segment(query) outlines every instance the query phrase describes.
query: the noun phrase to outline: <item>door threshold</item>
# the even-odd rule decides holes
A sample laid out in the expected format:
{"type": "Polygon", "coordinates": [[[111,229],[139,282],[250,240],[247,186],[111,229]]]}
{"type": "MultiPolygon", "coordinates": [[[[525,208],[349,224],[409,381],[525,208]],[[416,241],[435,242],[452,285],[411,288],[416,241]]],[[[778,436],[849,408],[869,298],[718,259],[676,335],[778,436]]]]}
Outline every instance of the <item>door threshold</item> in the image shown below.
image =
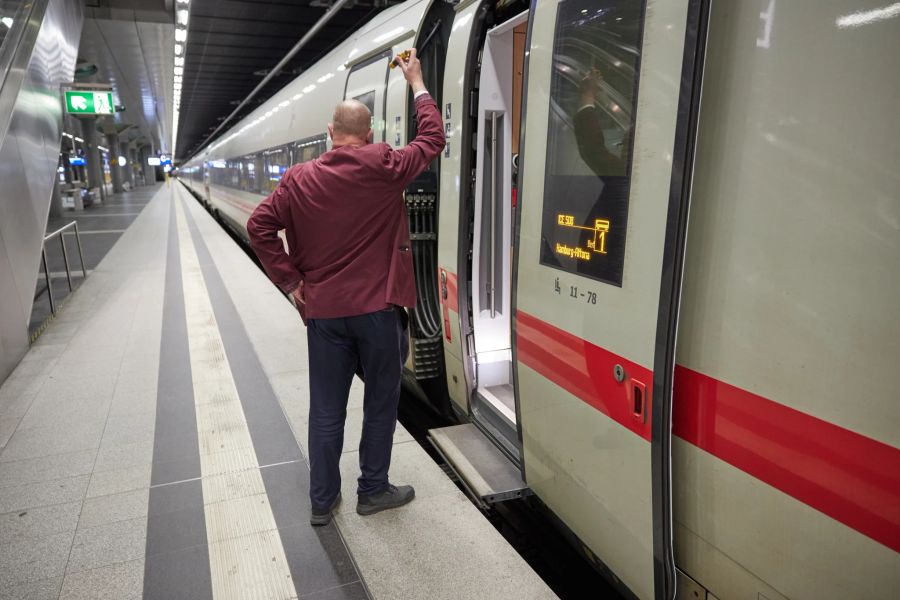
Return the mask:
{"type": "Polygon", "coordinates": [[[515,427],[516,422],[514,390],[512,384],[502,384],[491,386],[478,388],[477,393],[483,400],[491,404],[492,407],[515,427]]]}
{"type": "Polygon", "coordinates": [[[483,510],[493,504],[530,495],[531,491],[522,479],[519,469],[510,459],[495,446],[480,429],[473,424],[466,424],[428,430],[428,439],[433,446],[459,478],[468,494],[483,510]]]}

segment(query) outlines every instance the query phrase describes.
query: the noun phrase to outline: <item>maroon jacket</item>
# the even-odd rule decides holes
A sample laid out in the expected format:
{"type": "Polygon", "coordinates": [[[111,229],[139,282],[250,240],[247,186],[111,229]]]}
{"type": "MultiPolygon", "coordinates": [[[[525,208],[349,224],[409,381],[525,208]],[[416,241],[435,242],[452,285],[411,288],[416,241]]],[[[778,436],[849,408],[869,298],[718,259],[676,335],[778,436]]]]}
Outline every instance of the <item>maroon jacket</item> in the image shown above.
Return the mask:
{"type": "Polygon", "coordinates": [[[251,244],[271,280],[285,292],[289,292],[302,282],[306,304],[300,311],[303,318],[329,318],[353,316],[381,310],[393,304],[408,307],[415,307],[416,295],[406,207],[402,197],[403,190],[443,149],[445,142],[440,113],[431,95],[423,94],[416,99],[418,135],[408,146],[396,150],[384,143],[334,149],[311,161],[293,166],[285,172],[276,190],[255,209],[247,224],[251,244]],[[277,234],[282,228],[285,232],[289,255],[277,234]]]}

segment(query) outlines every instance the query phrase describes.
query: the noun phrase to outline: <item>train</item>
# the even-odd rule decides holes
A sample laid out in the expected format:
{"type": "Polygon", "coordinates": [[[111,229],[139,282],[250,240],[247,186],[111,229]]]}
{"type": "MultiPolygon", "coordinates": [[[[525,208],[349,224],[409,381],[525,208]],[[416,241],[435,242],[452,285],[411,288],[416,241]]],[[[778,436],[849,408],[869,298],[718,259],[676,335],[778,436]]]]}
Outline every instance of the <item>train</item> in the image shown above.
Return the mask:
{"type": "Polygon", "coordinates": [[[625,597],[754,600],[896,598],[900,587],[900,393],[890,374],[900,365],[900,124],[896,109],[900,93],[900,10],[871,1],[547,0],[412,0],[386,9],[235,125],[178,167],[177,176],[218,217],[245,238],[247,217],[292,164],[314,159],[331,148],[325,128],[336,102],[355,97],[372,110],[374,141],[400,148],[416,135],[412,97],[399,69],[388,68],[394,55],[418,47],[427,85],[442,113],[447,139],[443,154],[405,191],[419,302],[410,312],[410,357],[403,374],[405,386],[459,424],[432,435],[475,499],[486,504],[528,494],[625,597]],[[508,470],[512,484],[492,484],[489,470],[508,470]]]}

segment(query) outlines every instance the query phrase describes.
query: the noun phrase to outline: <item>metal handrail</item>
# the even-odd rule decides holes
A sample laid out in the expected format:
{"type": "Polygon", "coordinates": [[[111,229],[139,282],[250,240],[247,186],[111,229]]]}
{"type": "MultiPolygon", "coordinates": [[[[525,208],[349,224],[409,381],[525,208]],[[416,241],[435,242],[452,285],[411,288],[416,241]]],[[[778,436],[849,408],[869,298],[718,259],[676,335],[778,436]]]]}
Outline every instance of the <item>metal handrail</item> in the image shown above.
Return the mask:
{"type": "Polygon", "coordinates": [[[42,261],[46,282],[48,295],[50,303],[51,312],[54,316],[57,311],[54,303],[51,282],[51,277],[47,260],[46,247],[46,243],[55,236],[59,236],[63,256],[64,260],[69,291],[72,292],[73,288],[68,255],[64,240],[63,233],[67,230],[74,227],[75,235],[83,276],[86,280],[87,275],[77,221],[73,221],[51,233],[45,236],[42,243],[42,261]]]}
{"type": "Polygon", "coordinates": [[[489,255],[490,259],[489,286],[488,290],[490,298],[490,315],[492,319],[496,316],[495,288],[496,272],[496,245],[497,189],[498,170],[497,141],[498,117],[497,112],[491,112],[491,189],[490,200],[491,204],[490,209],[490,244],[489,255]]]}

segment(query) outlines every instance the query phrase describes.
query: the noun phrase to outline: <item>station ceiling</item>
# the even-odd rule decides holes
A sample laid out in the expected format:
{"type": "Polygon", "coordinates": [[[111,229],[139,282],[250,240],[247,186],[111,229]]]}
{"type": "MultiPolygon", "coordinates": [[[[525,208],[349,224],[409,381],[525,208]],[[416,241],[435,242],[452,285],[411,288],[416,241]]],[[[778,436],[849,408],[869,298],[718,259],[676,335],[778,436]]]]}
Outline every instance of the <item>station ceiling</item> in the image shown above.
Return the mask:
{"type": "MultiPolygon", "coordinates": [[[[116,104],[124,106],[125,110],[97,120],[97,129],[103,133],[118,133],[120,142],[133,142],[138,145],[149,145],[153,150],[166,153],[170,150],[172,119],[173,54],[174,19],[173,12],[174,0],[86,0],[84,18],[74,81],[78,84],[108,84],[112,87],[116,104]]],[[[66,115],[65,129],[78,131],[75,120],[66,115]]]]}
{"type": "MultiPolygon", "coordinates": [[[[176,150],[176,158],[180,160],[188,158],[201,148],[204,141],[320,18],[334,2],[327,0],[280,1],[252,0],[191,0],[176,150]]],[[[229,124],[236,122],[315,62],[384,8],[397,4],[400,0],[357,0],[348,3],[291,61],[229,124]]]]}

